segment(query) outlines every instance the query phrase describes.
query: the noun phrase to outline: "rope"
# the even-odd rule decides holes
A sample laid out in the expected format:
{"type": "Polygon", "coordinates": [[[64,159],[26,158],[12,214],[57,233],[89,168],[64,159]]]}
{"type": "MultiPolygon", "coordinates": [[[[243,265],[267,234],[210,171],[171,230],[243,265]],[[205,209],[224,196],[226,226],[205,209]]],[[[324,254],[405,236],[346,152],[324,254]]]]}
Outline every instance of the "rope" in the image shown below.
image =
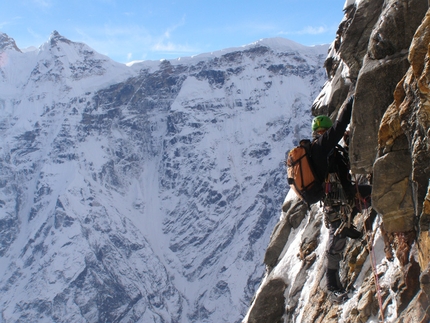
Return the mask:
{"type": "MultiPolygon", "coordinates": [[[[382,301],[381,290],[377,273],[376,264],[376,258],[374,250],[372,241],[369,239],[368,232],[371,228],[368,229],[366,226],[365,220],[363,224],[365,232],[366,239],[369,250],[370,259],[377,293],[378,303],[380,310],[380,314],[383,323],[385,321],[383,308],[382,301]]],[[[355,181],[356,185],[356,190],[360,205],[361,210],[364,218],[369,218],[368,207],[366,200],[362,198],[359,192],[358,187],[357,181],[355,181]],[[364,210],[363,208],[364,205],[364,210]]]]}
{"type": "MultiPolygon", "coordinates": [[[[377,294],[378,302],[379,305],[381,318],[384,323],[384,317],[382,301],[381,290],[379,283],[379,279],[377,274],[376,265],[376,258],[373,246],[371,241],[370,241],[367,233],[368,231],[366,227],[365,222],[364,225],[366,236],[366,240],[368,245],[370,258],[374,277],[377,294]]],[[[366,213],[368,213],[367,208],[365,212],[366,213]]]]}

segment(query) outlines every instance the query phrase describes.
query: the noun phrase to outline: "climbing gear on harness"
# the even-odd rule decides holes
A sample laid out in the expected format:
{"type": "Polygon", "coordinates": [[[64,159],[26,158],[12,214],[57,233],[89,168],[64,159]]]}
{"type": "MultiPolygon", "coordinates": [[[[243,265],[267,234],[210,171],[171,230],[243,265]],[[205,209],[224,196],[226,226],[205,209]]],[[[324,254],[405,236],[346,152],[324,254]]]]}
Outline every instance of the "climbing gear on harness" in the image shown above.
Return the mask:
{"type": "Polygon", "coordinates": [[[326,227],[330,223],[337,221],[341,221],[341,223],[334,235],[338,235],[342,233],[349,237],[354,239],[361,238],[362,234],[355,227],[352,223],[352,209],[350,202],[347,198],[345,191],[340,181],[338,174],[334,173],[329,173],[326,179],[325,186],[324,211],[326,227]]]}

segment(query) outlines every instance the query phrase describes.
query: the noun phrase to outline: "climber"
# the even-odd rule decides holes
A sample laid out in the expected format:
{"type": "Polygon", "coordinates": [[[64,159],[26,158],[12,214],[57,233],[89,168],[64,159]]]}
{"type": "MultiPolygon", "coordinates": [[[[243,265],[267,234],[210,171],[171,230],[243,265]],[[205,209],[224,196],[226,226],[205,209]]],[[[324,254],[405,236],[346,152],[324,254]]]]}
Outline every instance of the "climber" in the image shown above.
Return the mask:
{"type": "MultiPolygon", "coordinates": [[[[351,176],[349,172],[349,159],[347,153],[347,147],[340,149],[338,143],[343,137],[346,147],[349,142],[349,133],[345,131],[350,121],[354,97],[352,95],[342,108],[334,124],[328,116],[316,116],[312,121],[313,141],[311,147],[311,159],[313,163],[316,174],[324,182],[328,183],[328,176],[335,176],[339,185],[341,193],[337,192],[336,197],[336,201],[327,191],[322,201],[324,205],[324,221],[329,230],[329,240],[326,252],[326,275],[327,289],[331,292],[334,299],[340,301],[346,298],[347,294],[339,279],[339,264],[342,258],[342,253],[345,246],[347,237],[359,238],[362,234],[352,226],[345,226],[345,216],[342,220],[342,217],[346,212],[351,222],[351,217],[361,211],[360,203],[354,203],[355,197],[360,196],[366,198],[366,209],[370,204],[370,195],[371,189],[370,185],[354,185],[351,181],[351,176]],[[356,194],[357,190],[360,194],[356,194]]],[[[337,182],[330,182],[330,189],[332,190],[337,182]]]]}

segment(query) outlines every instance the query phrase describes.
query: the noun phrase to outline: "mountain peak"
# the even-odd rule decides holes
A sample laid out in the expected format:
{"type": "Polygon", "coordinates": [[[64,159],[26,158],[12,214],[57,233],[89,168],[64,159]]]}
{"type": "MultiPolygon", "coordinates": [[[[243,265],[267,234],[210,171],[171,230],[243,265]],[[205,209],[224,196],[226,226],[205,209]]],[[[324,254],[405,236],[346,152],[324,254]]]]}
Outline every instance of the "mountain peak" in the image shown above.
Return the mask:
{"type": "Polygon", "coordinates": [[[83,43],[68,41],[55,30],[37,52],[7,56],[8,63],[0,72],[0,130],[3,138],[0,142],[0,223],[3,232],[0,236],[0,302],[3,306],[0,322],[36,321],[42,323],[55,321],[61,316],[63,321],[92,321],[94,317],[113,322],[137,321],[153,323],[155,316],[173,322],[238,322],[264,270],[260,260],[277,217],[271,216],[282,202],[287,183],[278,181],[283,170],[279,162],[288,147],[307,134],[307,127],[296,126],[296,120],[310,123],[310,116],[306,117],[316,92],[326,82],[321,55],[308,63],[297,53],[281,55],[257,46],[233,51],[224,51],[207,59],[189,59],[186,64],[163,61],[131,68],[108,59],[83,43]],[[28,197],[19,199],[23,191],[28,197]]]}
{"type": "Polygon", "coordinates": [[[70,40],[61,35],[58,31],[54,30],[51,34],[49,40],[50,44],[54,46],[55,45],[59,42],[63,42],[68,44],[72,43],[70,40]]]}
{"type": "Polygon", "coordinates": [[[2,52],[8,49],[11,49],[16,51],[21,52],[21,51],[17,46],[14,39],[9,37],[8,35],[4,33],[0,33],[0,52],[2,52]]]}

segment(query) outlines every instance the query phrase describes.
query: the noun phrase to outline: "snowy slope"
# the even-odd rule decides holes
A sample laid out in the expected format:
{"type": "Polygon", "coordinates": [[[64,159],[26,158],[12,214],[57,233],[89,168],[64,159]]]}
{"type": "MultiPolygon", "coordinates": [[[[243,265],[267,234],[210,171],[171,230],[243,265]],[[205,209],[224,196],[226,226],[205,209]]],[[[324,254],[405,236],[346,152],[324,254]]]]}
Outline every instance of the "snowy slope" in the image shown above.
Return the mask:
{"type": "Polygon", "coordinates": [[[240,322],[264,272],[262,259],[286,189],[283,162],[285,151],[308,133],[310,104],[323,85],[325,76],[322,66],[327,50],[325,46],[308,48],[281,38],[262,40],[248,46],[169,61],[136,63],[127,66],[114,62],[83,44],[73,42],[54,32],[47,42],[34,51],[21,52],[10,38],[3,34],[0,57],[0,133],[3,138],[0,144],[0,221],[2,233],[0,239],[0,299],[3,322],[31,321],[46,322],[240,322]]]}

